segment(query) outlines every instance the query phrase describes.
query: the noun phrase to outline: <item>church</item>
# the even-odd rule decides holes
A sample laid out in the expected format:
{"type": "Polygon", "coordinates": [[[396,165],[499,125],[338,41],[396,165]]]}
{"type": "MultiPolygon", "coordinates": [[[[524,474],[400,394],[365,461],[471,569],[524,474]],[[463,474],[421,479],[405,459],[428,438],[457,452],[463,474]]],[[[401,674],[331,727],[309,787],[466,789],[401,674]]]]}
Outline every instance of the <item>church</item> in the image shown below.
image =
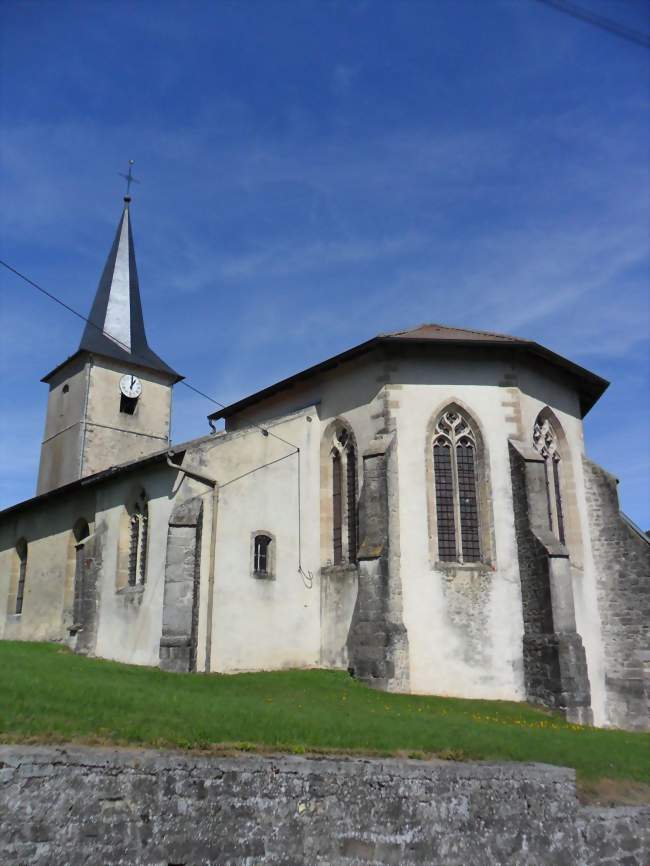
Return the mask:
{"type": "Polygon", "coordinates": [[[0,512],[0,638],[58,642],[78,653],[177,672],[231,672],[314,667],[343,669],[380,690],[534,702],[561,711],[573,722],[640,730],[650,727],[650,540],[619,509],[616,479],[586,456],[582,420],[608,387],[606,380],[535,342],[501,334],[430,324],[378,335],[215,412],[209,419],[213,433],[176,445],[170,441],[172,389],[182,379],[146,343],[128,195],[78,349],[42,378],[49,390],[36,496],[0,512]]]}

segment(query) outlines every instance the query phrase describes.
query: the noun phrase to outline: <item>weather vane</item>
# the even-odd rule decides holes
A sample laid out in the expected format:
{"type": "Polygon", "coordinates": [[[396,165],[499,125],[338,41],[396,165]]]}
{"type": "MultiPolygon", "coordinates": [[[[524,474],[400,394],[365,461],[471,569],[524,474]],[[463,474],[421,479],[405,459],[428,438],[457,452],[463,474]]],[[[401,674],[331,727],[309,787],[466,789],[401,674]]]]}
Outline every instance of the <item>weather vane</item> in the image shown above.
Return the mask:
{"type": "Polygon", "coordinates": [[[130,195],[130,187],[132,183],[137,183],[141,182],[132,176],[132,167],[134,163],[134,160],[129,160],[128,174],[118,172],[118,174],[125,179],[127,183],[126,194],[127,199],[130,195]]]}

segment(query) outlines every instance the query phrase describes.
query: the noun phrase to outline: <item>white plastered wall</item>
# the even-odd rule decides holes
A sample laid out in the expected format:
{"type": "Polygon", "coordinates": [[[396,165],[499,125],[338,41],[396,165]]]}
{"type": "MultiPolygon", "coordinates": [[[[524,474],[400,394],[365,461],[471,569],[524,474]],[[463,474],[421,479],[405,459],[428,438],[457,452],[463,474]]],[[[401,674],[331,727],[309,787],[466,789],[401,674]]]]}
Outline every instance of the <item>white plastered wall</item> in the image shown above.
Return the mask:
{"type": "MultiPolygon", "coordinates": [[[[197,467],[218,481],[218,500],[212,616],[210,670],[221,672],[315,666],[319,665],[320,625],[318,566],[318,489],[318,419],[314,409],[308,409],[265,425],[273,435],[264,436],[258,428],[250,427],[214,438],[188,451],[183,465],[197,467]],[[274,572],[271,578],[258,578],[252,573],[251,536],[257,531],[271,535],[274,547],[274,572]],[[302,513],[300,535],[298,529],[298,458],[292,445],[299,446],[302,513]],[[305,576],[299,573],[299,541],[301,545],[301,561],[305,576]]],[[[209,602],[209,546],[203,544],[201,617],[204,622],[209,602]]],[[[204,649],[199,651],[199,665],[206,665],[204,649]]],[[[208,635],[200,626],[199,639],[202,644],[208,635]]],[[[211,528],[205,523],[203,537],[209,534],[211,528]]]]}
{"type": "Polygon", "coordinates": [[[322,433],[334,418],[341,418],[351,426],[359,449],[359,470],[362,483],[362,454],[389,417],[397,421],[399,484],[400,567],[404,605],[404,620],[408,631],[412,691],[519,700],[524,699],[522,648],[523,623],[516,546],[512,516],[508,437],[513,434],[509,411],[502,406],[505,391],[496,385],[504,373],[504,365],[450,362],[425,360],[396,362],[378,358],[368,358],[327,375],[322,382],[297,387],[291,394],[283,394],[248,415],[259,420],[292,404],[310,398],[318,402],[322,433]],[[495,529],[497,570],[487,575],[461,572],[455,582],[463,608],[455,603],[455,622],[449,616],[449,574],[432,569],[429,545],[425,459],[427,429],[433,413],[455,399],[466,405],[480,425],[490,463],[495,529]],[[478,631],[472,618],[480,616],[483,628],[478,631]]]}
{"type": "MultiPolygon", "coordinates": [[[[334,418],[342,418],[353,430],[360,456],[382,424],[373,415],[377,408],[374,402],[383,385],[382,367],[376,360],[364,359],[322,379],[299,385],[235,419],[222,441],[216,439],[209,456],[201,459],[201,466],[218,479],[219,486],[212,650],[212,670],[226,671],[321,665],[321,617],[329,612],[321,611],[320,573],[321,563],[320,532],[321,509],[320,454],[322,433],[334,418]],[[271,431],[301,448],[302,560],[305,571],[310,571],[314,582],[309,590],[297,573],[297,498],[296,457],[291,457],[230,484],[230,480],[292,450],[271,437],[264,437],[257,427],[248,425],[262,421],[271,431]],[[276,580],[267,582],[250,576],[250,534],[255,528],[273,533],[277,545],[276,580]]],[[[349,619],[354,603],[353,598],[347,606],[349,619]]],[[[363,463],[358,460],[359,482],[363,463]]]]}
{"type": "Polygon", "coordinates": [[[508,440],[513,431],[504,389],[496,384],[503,374],[503,365],[486,363],[482,365],[412,360],[401,363],[394,380],[403,383],[393,396],[393,412],[397,419],[400,499],[401,567],[405,623],[409,637],[412,691],[480,698],[524,700],[522,649],[523,624],[516,542],[513,523],[508,440]],[[468,411],[470,421],[478,425],[488,463],[492,514],[481,514],[481,520],[493,526],[491,561],[486,569],[437,569],[429,540],[429,481],[425,469],[426,451],[431,447],[430,436],[432,420],[449,403],[456,403],[468,411]]]}
{"type": "MultiPolygon", "coordinates": [[[[299,386],[248,412],[248,417],[262,420],[307,399],[317,401],[321,435],[336,417],[346,422],[353,431],[359,451],[359,482],[363,471],[361,455],[385,424],[389,413],[397,421],[400,486],[400,513],[401,571],[405,622],[410,637],[411,687],[416,691],[518,699],[524,698],[521,641],[523,628],[517,558],[511,509],[510,475],[507,440],[512,431],[506,410],[501,407],[505,392],[495,384],[502,372],[501,366],[482,374],[484,384],[450,386],[449,381],[467,382],[478,374],[475,363],[464,368],[427,361],[401,364],[376,358],[368,358],[327,375],[321,382],[299,386]],[[425,441],[431,414],[445,403],[459,398],[468,405],[481,424],[491,464],[499,571],[488,576],[462,574],[458,583],[464,584],[467,606],[453,624],[449,620],[443,586],[450,575],[432,571],[429,554],[425,457],[425,441]],[[465,639],[463,626],[470,626],[473,612],[485,619],[480,658],[476,656],[476,634],[473,645],[465,639]],[[417,382],[411,385],[397,384],[406,381],[417,382]],[[440,385],[429,384],[439,378],[440,385]]],[[[320,482],[315,472],[313,491],[307,495],[310,501],[318,499],[320,482]]],[[[235,425],[246,423],[240,417],[235,425]]]]}
{"type": "Polygon", "coordinates": [[[66,595],[66,582],[71,580],[69,553],[73,526],[78,519],[84,518],[92,525],[94,514],[94,497],[91,493],[78,491],[75,496],[55,502],[45,502],[34,507],[6,515],[0,524],[0,638],[15,640],[65,641],[68,637],[63,618],[66,595]],[[16,542],[22,538],[27,541],[27,564],[22,613],[18,615],[6,609],[12,572],[16,564],[16,542]]]}
{"type": "MultiPolygon", "coordinates": [[[[412,690],[473,697],[524,700],[522,646],[523,624],[517,550],[514,529],[508,438],[532,440],[532,426],[540,410],[550,405],[563,427],[570,448],[575,500],[582,540],[580,551],[571,549],[577,628],[583,639],[587,655],[595,720],[602,720],[604,699],[600,631],[580,457],[584,448],[582,426],[575,387],[556,373],[506,359],[490,360],[474,351],[463,360],[456,351],[453,358],[410,358],[391,363],[371,357],[328,374],[319,382],[301,384],[246,412],[258,421],[307,400],[318,401],[322,432],[336,416],[346,421],[354,432],[361,455],[384,421],[379,404],[386,388],[390,416],[396,421],[400,486],[399,513],[401,553],[400,562],[405,622],[409,637],[412,690]],[[435,569],[429,542],[425,458],[428,428],[433,414],[452,401],[465,406],[478,424],[489,463],[492,535],[491,569],[483,571],[435,569]]],[[[234,423],[246,423],[242,414],[234,423]]]]}
{"type": "Polygon", "coordinates": [[[443,383],[402,385],[396,396],[400,476],[400,521],[405,624],[409,634],[412,690],[474,697],[524,699],[522,652],[523,625],[517,553],[513,522],[508,439],[521,437],[531,445],[534,420],[547,405],[557,416],[567,440],[574,485],[565,498],[565,520],[571,507],[577,511],[581,545],[570,544],[577,631],[581,634],[587,655],[595,724],[604,723],[604,687],[602,649],[594,570],[589,540],[581,458],[584,448],[583,428],[575,389],[571,384],[522,364],[516,368],[517,387],[502,387],[505,368],[497,362],[466,368],[455,362],[452,368],[443,362],[414,371],[412,361],[395,374],[395,381],[443,383]],[[422,468],[424,436],[431,414],[454,400],[467,408],[479,425],[489,462],[494,528],[494,570],[487,578],[481,591],[479,575],[460,571],[456,574],[432,568],[426,545],[426,491],[422,468]],[[460,584],[460,597],[466,596],[468,620],[465,624],[447,601],[453,597],[453,584],[460,584]],[[487,607],[480,640],[467,639],[476,628],[469,622],[479,615],[475,602],[487,607]]]}
{"type": "Polygon", "coordinates": [[[103,559],[99,591],[99,607],[96,652],[98,656],[128,663],[157,666],[159,662],[159,647],[161,634],[168,522],[174,503],[172,496],[174,473],[165,467],[149,466],[129,473],[97,489],[96,531],[103,534],[103,559]],[[148,503],[148,533],[146,579],[143,587],[116,589],[118,564],[120,526],[127,502],[141,489],[145,492],[148,503]]]}

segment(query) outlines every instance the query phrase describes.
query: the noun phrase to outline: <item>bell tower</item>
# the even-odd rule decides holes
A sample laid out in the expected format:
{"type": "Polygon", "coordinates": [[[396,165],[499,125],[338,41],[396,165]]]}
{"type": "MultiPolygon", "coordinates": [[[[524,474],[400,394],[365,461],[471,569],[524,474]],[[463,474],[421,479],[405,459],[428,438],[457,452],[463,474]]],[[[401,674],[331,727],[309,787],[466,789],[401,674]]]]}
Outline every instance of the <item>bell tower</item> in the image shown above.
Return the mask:
{"type": "Polygon", "coordinates": [[[41,494],[76,480],[127,462],[145,457],[169,446],[172,386],[182,378],[150,349],[146,340],[129,209],[131,199],[127,194],[115,237],[98,286],[90,314],[77,351],[43,378],[49,386],[47,414],[39,468],[37,494],[41,494]]]}

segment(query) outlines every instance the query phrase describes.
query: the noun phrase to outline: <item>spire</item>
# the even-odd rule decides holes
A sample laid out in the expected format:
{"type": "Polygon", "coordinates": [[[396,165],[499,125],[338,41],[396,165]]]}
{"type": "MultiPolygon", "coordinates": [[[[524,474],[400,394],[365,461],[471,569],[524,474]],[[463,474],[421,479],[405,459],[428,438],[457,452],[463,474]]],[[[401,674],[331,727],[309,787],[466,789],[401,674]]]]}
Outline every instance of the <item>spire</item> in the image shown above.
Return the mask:
{"type": "Polygon", "coordinates": [[[162,361],[148,346],[144,326],[129,209],[131,198],[127,195],[124,199],[124,208],[110,252],[99,283],[87,324],[78,349],[107,356],[172,375],[177,379],[181,378],[176,372],[162,361]]]}

